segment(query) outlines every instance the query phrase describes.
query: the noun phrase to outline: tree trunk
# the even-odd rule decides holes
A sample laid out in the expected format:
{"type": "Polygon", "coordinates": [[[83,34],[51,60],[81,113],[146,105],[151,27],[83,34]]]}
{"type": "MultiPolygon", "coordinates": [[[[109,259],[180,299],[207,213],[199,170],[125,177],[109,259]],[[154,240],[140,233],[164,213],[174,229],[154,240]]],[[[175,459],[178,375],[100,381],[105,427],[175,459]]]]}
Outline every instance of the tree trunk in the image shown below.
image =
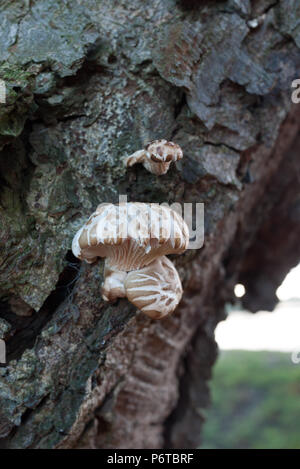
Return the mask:
{"type": "Polygon", "coordinates": [[[276,302],[275,291],[288,271],[300,259],[299,150],[300,105],[291,104],[292,81],[300,76],[300,8],[298,0],[266,0],[190,1],[160,0],[150,1],[72,0],[23,2],[7,1],[0,4],[0,77],[6,85],[6,104],[0,104],[0,338],[6,342],[7,364],[0,367],[0,448],[192,448],[200,444],[205,410],[209,403],[208,381],[218,351],[213,337],[216,324],[225,317],[224,305],[234,301],[233,288],[238,281],[245,285],[244,306],[254,312],[262,308],[272,310],[276,302]],[[102,260],[93,265],[81,264],[70,252],[72,237],[100,202],[117,203],[120,194],[127,195],[129,201],[205,203],[205,243],[203,249],[191,250],[173,259],[184,286],[184,297],[173,315],[160,321],[151,320],[135,309],[125,298],[112,305],[101,300],[102,260]],[[157,177],[139,165],[126,170],[121,159],[159,137],[180,143],[185,157],[165,175],[157,177]]]}

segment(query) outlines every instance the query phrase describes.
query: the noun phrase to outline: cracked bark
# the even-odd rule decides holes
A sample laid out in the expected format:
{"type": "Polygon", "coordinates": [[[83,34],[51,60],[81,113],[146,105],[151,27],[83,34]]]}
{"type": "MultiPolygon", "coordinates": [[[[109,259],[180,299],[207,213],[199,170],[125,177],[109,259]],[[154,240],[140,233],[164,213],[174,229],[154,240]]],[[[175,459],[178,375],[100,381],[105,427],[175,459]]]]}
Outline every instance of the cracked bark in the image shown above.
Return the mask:
{"type": "Polygon", "coordinates": [[[209,400],[209,380],[217,352],[214,336],[215,325],[225,317],[224,304],[234,302],[233,287],[239,281],[247,288],[243,303],[251,311],[275,307],[275,291],[290,268],[298,262],[300,226],[299,205],[299,105],[291,105],[291,81],[300,76],[299,6],[296,1],[218,1],[202,2],[157,0],[147,7],[142,1],[125,2],[65,1],[55,3],[40,0],[32,5],[4,1],[0,8],[2,30],[0,34],[0,77],[7,83],[7,104],[0,106],[0,338],[6,340],[9,364],[0,368],[0,448],[127,448],[196,447],[201,442],[201,430],[209,400]],[[126,194],[131,201],[205,203],[205,244],[202,250],[190,251],[174,259],[185,289],[181,305],[170,318],[154,322],[137,312],[124,298],[111,306],[101,301],[100,286],[103,276],[103,262],[89,267],[76,261],[69,252],[73,234],[100,202],[118,202],[118,194],[126,194]],[[159,179],[139,166],[126,171],[121,160],[154,138],[171,138],[182,146],[185,158],[159,179]],[[249,28],[248,21],[266,15],[256,28],[249,28]]]}

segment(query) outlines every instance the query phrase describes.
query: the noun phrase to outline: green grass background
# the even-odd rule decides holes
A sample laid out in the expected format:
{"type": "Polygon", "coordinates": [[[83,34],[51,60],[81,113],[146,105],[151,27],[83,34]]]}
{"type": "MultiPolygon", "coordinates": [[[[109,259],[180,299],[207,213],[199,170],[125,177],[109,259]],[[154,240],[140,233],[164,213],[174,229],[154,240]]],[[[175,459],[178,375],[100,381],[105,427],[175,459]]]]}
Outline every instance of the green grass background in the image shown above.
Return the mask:
{"type": "Polygon", "coordinates": [[[201,448],[232,448],[267,449],[288,448],[300,449],[300,366],[292,363],[290,353],[272,352],[232,351],[222,351],[214,369],[214,375],[211,383],[212,399],[211,407],[207,414],[207,419],[204,429],[201,448]]]}

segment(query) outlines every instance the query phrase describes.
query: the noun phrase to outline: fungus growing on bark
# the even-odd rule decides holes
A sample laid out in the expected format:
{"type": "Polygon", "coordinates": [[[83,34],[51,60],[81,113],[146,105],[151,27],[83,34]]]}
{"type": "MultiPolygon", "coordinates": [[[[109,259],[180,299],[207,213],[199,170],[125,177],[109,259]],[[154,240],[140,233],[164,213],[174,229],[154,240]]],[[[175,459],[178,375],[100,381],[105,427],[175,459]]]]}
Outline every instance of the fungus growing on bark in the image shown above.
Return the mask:
{"type": "Polygon", "coordinates": [[[126,295],[129,301],[135,305],[140,310],[147,315],[154,319],[160,319],[172,313],[181,299],[183,291],[180,279],[177,271],[172,262],[166,256],[162,256],[157,259],[145,267],[136,271],[129,272],[126,277],[124,283],[126,295]]]}
{"type": "Polygon", "coordinates": [[[182,294],[181,283],[175,268],[171,262],[163,256],[167,254],[181,253],[186,250],[189,242],[189,231],[187,225],[179,214],[168,207],[157,204],[138,203],[104,204],[100,205],[74,237],[72,245],[73,255],[89,263],[95,262],[98,257],[105,257],[104,283],[102,289],[103,300],[113,301],[119,297],[126,297],[147,314],[149,300],[153,307],[148,310],[151,317],[162,317],[171,312],[177,306],[182,294]],[[142,278],[137,274],[148,265],[148,270],[143,270],[144,280],[148,275],[149,288],[155,287],[157,293],[155,301],[149,297],[145,304],[139,296],[139,291],[135,294],[133,289],[133,279],[142,278]],[[165,303],[161,303],[155,314],[155,307],[160,304],[157,300],[159,293],[159,278],[166,292],[164,299],[165,303]],[[166,279],[169,274],[171,279],[166,279]],[[155,263],[159,258],[163,259],[155,263]]]}
{"type": "Polygon", "coordinates": [[[168,141],[163,139],[161,140],[156,140],[149,143],[144,149],[140,150],[125,158],[125,166],[130,167],[137,163],[142,163],[145,168],[152,173],[156,175],[161,175],[166,174],[172,161],[176,161],[182,159],[183,153],[179,145],[168,141]]]}

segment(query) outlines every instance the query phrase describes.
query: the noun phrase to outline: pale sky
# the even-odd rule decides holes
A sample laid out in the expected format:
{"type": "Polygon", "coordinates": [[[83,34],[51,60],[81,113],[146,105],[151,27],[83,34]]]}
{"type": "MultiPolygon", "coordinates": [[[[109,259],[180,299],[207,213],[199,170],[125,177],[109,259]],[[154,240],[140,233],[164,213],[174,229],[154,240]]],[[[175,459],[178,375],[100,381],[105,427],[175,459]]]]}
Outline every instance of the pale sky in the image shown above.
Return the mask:
{"type": "Polygon", "coordinates": [[[279,300],[284,301],[293,298],[300,298],[300,264],[297,266],[289,272],[281,286],[277,289],[276,293],[279,299],[279,300]]]}
{"type": "MultiPolygon", "coordinates": [[[[229,314],[226,320],[218,324],[216,331],[216,341],[221,349],[271,350],[291,352],[297,350],[300,352],[300,265],[290,271],[283,283],[277,290],[277,296],[281,301],[273,312],[267,312],[263,311],[254,314],[242,311],[234,311],[229,314]],[[298,301],[287,301],[297,297],[298,301]]],[[[241,296],[243,292],[242,287],[236,287],[237,296],[241,296]]]]}

